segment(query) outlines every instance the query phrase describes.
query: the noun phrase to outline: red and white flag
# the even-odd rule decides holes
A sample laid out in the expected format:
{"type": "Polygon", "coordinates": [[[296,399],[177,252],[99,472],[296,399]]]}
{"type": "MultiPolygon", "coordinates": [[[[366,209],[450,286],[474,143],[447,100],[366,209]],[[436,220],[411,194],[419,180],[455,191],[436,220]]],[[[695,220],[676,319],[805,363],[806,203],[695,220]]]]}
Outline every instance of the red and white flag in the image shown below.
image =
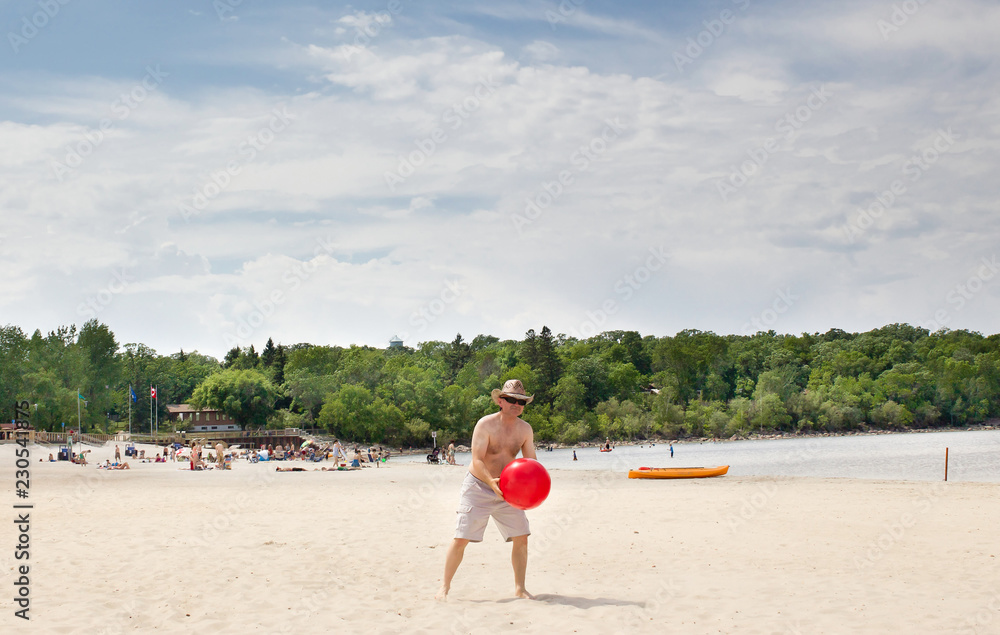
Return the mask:
{"type": "Polygon", "coordinates": [[[156,398],[156,389],[153,387],[152,386],[150,390],[151,398],[156,398]]]}

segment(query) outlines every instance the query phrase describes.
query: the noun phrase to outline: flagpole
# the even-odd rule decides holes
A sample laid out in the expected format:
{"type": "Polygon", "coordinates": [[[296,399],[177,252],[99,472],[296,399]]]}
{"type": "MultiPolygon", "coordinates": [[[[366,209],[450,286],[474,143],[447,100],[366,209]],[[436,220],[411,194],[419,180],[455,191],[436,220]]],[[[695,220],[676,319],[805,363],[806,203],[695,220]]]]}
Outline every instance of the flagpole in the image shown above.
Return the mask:
{"type": "MultiPolygon", "coordinates": [[[[151,392],[150,399],[150,432],[152,435],[153,429],[153,394],[155,394],[151,392]]],[[[152,385],[151,388],[152,390],[152,385]]]]}
{"type": "Polygon", "coordinates": [[[131,441],[131,435],[132,415],[131,411],[132,395],[133,391],[131,385],[129,385],[129,394],[127,398],[129,409],[129,441],[131,441]]]}
{"type": "Polygon", "coordinates": [[[158,436],[158,392],[157,390],[155,399],[156,401],[155,417],[156,431],[154,435],[154,444],[156,443],[158,436]]]}
{"type": "Polygon", "coordinates": [[[82,439],[81,411],[80,402],[82,399],[81,393],[78,387],[78,398],[77,402],[78,408],[78,434],[80,434],[82,439]]]}

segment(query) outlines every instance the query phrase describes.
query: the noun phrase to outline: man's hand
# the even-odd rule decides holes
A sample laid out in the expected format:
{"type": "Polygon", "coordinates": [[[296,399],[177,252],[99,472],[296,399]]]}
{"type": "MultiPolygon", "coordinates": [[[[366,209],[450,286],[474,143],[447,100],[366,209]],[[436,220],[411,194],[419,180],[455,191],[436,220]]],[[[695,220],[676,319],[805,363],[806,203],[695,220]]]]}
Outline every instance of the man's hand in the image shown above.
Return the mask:
{"type": "Polygon", "coordinates": [[[488,483],[497,495],[499,498],[503,499],[504,497],[503,493],[499,487],[499,483],[500,479],[498,478],[491,478],[488,483]]]}

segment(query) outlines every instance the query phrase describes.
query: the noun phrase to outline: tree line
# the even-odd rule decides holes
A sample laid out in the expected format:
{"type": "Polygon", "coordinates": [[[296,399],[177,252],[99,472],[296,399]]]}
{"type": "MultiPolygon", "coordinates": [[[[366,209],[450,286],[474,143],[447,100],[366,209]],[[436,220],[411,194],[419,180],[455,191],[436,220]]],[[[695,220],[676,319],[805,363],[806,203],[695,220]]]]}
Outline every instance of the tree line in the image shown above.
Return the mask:
{"type": "Polygon", "coordinates": [[[573,443],[603,438],[628,439],[747,436],[753,433],[897,429],[975,424],[1000,416],[1000,336],[960,330],[935,331],[897,323],[859,334],[833,329],[825,333],[724,335],[690,329],[665,337],[644,336],[634,331],[608,331],[584,340],[530,329],[520,341],[479,334],[469,343],[459,334],[452,342],[430,341],[411,347],[330,346],[301,343],[286,346],[269,340],[263,349],[233,347],[222,360],[184,350],[165,356],[140,343],[119,344],[109,327],[92,319],[80,327],[62,327],[43,336],[37,329],[29,338],[18,326],[0,327],[0,398],[4,404],[26,399],[32,406],[32,423],[38,429],[58,431],[63,424],[76,428],[78,399],[84,400],[81,424],[86,431],[125,429],[130,405],[133,431],[150,430],[151,416],[165,422],[167,402],[221,409],[245,426],[318,428],[347,440],[402,445],[427,445],[432,430],[441,438],[468,441],[477,418],[496,410],[488,393],[509,378],[520,378],[535,398],[523,416],[533,426],[538,441],[573,443]],[[157,386],[159,401],[151,401],[149,386],[157,386]]]}

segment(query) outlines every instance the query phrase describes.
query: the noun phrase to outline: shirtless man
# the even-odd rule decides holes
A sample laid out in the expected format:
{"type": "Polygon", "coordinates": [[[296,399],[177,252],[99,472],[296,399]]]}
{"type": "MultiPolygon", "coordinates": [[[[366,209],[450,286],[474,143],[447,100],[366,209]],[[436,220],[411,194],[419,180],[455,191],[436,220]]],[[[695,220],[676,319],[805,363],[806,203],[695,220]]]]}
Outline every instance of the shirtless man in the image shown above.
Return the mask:
{"type": "Polygon", "coordinates": [[[527,541],[530,531],[525,513],[505,502],[499,486],[499,477],[505,466],[517,457],[519,451],[524,458],[537,458],[530,425],[518,417],[534,397],[525,395],[524,387],[519,380],[508,380],[501,389],[494,389],[491,395],[501,411],[483,417],[477,422],[473,433],[470,465],[461,490],[455,538],[448,549],[442,585],[436,596],[440,601],[446,599],[453,577],[462,561],[465,549],[469,542],[481,542],[491,515],[505,540],[512,543],[511,561],[514,573],[515,597],[535,599],[524,587],[527,561],[527,541]]]}

